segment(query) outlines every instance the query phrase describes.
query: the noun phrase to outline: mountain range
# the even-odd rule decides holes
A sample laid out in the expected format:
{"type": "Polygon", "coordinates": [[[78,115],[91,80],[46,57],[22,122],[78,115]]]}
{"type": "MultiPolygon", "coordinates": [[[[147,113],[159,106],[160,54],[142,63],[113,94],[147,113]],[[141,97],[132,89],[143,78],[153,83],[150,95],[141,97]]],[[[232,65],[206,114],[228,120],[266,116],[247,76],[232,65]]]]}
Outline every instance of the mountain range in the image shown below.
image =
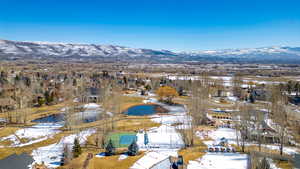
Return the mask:
{"type": "Polygon", "coordinates": [[[69,43],[60,43],[38,42],[27,42],[4,40],[0,40],[0,60],[24,60],[29,59],[40,60],[38,59],[47,60],[91,60],[108,61],[112,62],[116,61],[131,62],[173,63],[192,63],[196,62],[205,63],[300,63],[300,47],[275,46],[258,48],[236,49],[213,50],[209,50],[190,52],[174,52],[166,50],[161,50],[143,49],[112,45],[79,44],[69,43]]]}

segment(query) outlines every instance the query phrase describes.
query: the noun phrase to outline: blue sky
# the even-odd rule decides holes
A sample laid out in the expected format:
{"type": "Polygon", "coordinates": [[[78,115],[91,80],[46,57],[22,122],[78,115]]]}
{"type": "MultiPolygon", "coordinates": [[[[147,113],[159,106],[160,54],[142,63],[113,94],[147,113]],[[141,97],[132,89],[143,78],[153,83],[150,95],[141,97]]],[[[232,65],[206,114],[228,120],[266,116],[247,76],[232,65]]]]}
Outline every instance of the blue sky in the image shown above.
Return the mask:
{"type": "Polygon", "coordinates": [[[63,42],[109,44],[113,44],[125,46],[141,48],[164,49],[179,51],[188,50],[200,50],[213,49],[259,47],[279,45],[296,46],[300,46],[300,0],[117,0],[80,0],[0,0],[0,39],[31,41],[42,41],[63,42]]]}

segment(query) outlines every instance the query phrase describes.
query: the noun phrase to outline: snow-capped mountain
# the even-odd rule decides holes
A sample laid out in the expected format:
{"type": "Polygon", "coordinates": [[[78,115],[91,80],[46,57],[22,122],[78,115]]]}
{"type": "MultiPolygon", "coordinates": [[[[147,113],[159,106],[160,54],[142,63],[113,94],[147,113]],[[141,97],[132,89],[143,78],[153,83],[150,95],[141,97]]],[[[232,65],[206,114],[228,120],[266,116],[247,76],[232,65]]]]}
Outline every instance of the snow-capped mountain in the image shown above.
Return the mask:
{"type": "Polygon", "coordinates": [[[130,62],[134,61],[137,62],[156,62],[163,63],[178,62],[176,63],[185,62],[221,62],[239,63],[243,62],[262,63],[300,63],[300,47],[285,47],[281,46],[257,48],[240,49],[211,50],[191,52],[180,52],[178,53],[165,50],[139,49],[113,45],[78,44],[64,43],[34,42],[24,42],[4,40],[0,40],[0,59],[56,59],[62,59],[81,60],[85,59],[114,61],[119,60],[130,62]]]}
{"type": "Polygon", "coordinates": [[[267,55],[278,56],[282,54],[288,54],[298,56],[300,56],[300,47],[287,47],[275,46],[273,47],[254,48],[238,49],[234,49],[214,50],[210,50],[191,52],[182,52],[181,54],[185,55],[196,56],[205,56],[203,55],[211,56],[230,57],[255,57],[258,55],[267,55]]]}
{"type": "Polygon", "coordinates": [[[138,49],[125,47],[121,46],[107,45],[83,44],[59,43],[37,42],[22,42],[16,41],[0,40],[0,56],[23,57],[43,57],[41,58],[50,57],[55,57],[55,58],[59,57],[66,58],[70,57],[91,58],[89,57],[98,58],[112,58],[116,57],[129,58],[137,58],[141,57],[146,58],[150,58],[154,56],[158,57],[165,56],[171,56],[176,55],[170,51],[162,50],[138,49]]]}
{"type": "Polygon", "coordinates": [[[294,47],[276,46],[273,47],[254,48],[240,49],[235,49],[215,50],[211,50],[192,52],[181,52],[180,55],[184,55],[185,61],[208,61],[237,63],[295,63],[300,64],[300,47],[294,47]]]}

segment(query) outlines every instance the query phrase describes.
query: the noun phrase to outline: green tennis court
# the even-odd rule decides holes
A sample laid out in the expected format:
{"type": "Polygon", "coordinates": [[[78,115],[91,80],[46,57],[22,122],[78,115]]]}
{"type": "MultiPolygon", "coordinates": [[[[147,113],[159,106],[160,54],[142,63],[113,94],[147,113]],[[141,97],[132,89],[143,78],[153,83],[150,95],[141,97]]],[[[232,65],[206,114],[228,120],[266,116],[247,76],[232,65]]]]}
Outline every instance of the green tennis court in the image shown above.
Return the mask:
{"type": "Polygon", "coordinates": [[[118,133],[111,133],[108,138],[107,140],[108,142],[110,138],[111,139],[115,147],[120,148],[124,147],[128,147],[133,141],[137,139],[136,134],[137,133],[131,132],[122,132],[118,133]]]}

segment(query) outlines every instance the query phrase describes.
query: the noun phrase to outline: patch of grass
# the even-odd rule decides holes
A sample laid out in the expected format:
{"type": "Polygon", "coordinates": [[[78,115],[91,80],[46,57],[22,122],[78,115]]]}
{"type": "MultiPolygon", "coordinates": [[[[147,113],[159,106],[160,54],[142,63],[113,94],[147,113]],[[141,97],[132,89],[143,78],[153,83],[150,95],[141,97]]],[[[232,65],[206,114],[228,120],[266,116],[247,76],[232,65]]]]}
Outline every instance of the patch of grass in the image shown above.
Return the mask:
{"type": "Polygon", "coordinates": [[[87,169],[127,169],[131,167],[134,163],[144,155],[144,152],[140,152],[137,156],[130,156],[127,158],[123,160],[118,160],[120,155],[128,149],[117,149],[116,155],[99,158],[94,156],[97,154],[104,151],[103,149],[99,149],[83,148],[83,152],[79,157],[74,159],[70,161],[70,163],[65,166],[60,167],[57,169],[75,169],[82,168],[85,160],[88,154],[88,153],[92,153],[94,157],[90,160],[87,169]]]}
{"type": "Polygon", "coordinates": [[[121,97],[122,100],[121,105],[121,110],[124,111],[129,108],[136,105],[143,104],[144,104],[143,102],[144,98],[138,97],[122,96],[121,97]]]}
{"type": "Polygon", "coordinates": [[[58,169],[79,169],[83,168],[83,165],[86,158],[88,154],[87,152],[83,152],[80,156],[76,158],[71,160],[67,165],[56,168],[58,169]]]}
{"type": "Polygon", "coordinates": [[[146,130],[153,127],[157,127],[161,125],[160,124],[155,122],[151,120],[152,119],[148,117],[132,116],[127,116],[126,119],[119,121],[116,124],[116,130],[119,131],[137,131],[142,129],[146,130]]]}
{"type": "Polygon", "coordinates": [[[8,140],[1,141],[0,144],[2,146],[10,146],[13,142],[11,140],[7,139],[8,140]]]}
{"type": "Polygon", "coordinates": [[[88,169],[127,169],[131,167],[134,163],[142,157],[143,157],[144,153],[142,151],[139,155],[135,156],[130,156],[127,158],[123,160],[119,160],[118,161],[119,155],[112,156],[100,158],[94,157],[90,162],[88,169]]]}
{"type": "Polygon", "coordinates": [[[202,157],[206,152],[204,151],[207,150],[207,147],[199,137],[195,136],[194,137],[194,146],[185,148],[180,150],[178,153],[178,154],[183,156],[184,162],[186,164],[190,163],[188,162],[194,160],[195,160],[202,157]]]}
{"type": "MultiPolygon", "coordinates": [[[[280,153],[278,148],[278,150],[276,149],[271,149],[267,148],[262,145],[261,148],[261,152],[275,154],[279,155],[280,153]]],[[[259,152],[259,148],[258,145],[252,145],[250,146],[245,146],[245,153],[250,153],[251,151],[255,151],[259,152]]],[[[238,148],[235,150],[240,151],[242,150],[242,148],[240,145],[239,147],[235,146],[236,147],[238,148]]]]}
{"type": "Polygon", "coordinates": [[[20,128],[14,127],[3,127],[5,128],[1,128],[0,131],[0,137],[5,137],[9,135],[13,134],[20,128]]]}
{"type": "Polygon", "coordinates": [[[184,162],[186,164],[190,163],[188,162],[194,160],[195,160],[202,157],[205,153],[204,150],[206,149],[205,145],[204,147],[200,146],[193,146],[195,147],[190,147],[183,149],[180,150],[178,154],[183,156],[184,162]]]}
{"type": "Polygon", "coordinates": [[[292,164],[291,163],[287,161],[283,161],[277,160],[276,162],[275,160],[275,164],[278,168],[285,169],[293,169],[294,168],[292,164]]]}

